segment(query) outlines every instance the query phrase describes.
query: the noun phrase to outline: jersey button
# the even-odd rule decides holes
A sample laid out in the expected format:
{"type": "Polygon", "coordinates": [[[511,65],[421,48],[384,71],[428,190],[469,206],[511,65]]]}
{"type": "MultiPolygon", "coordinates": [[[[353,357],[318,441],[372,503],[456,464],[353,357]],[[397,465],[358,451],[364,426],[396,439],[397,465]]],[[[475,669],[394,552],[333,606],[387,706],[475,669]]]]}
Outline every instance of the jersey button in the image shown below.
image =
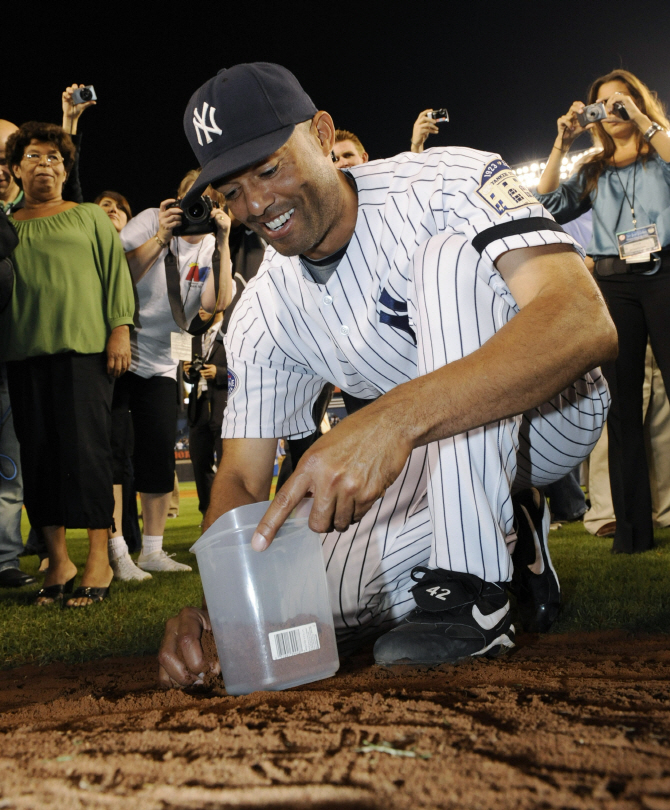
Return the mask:
{"type": "Polygon", "coordinates": [[[327,306],[332,304],[333,300],[332,296],[329,295],[325,295],[322,300],[322,303],[327,306]]]}
{"type": "Polygon", "coordinates": [[[343,325],[340,327],[340,331],[342,335],[348,335],[350,330],[349,331],[349,327],[345,325],[343,325]]]}

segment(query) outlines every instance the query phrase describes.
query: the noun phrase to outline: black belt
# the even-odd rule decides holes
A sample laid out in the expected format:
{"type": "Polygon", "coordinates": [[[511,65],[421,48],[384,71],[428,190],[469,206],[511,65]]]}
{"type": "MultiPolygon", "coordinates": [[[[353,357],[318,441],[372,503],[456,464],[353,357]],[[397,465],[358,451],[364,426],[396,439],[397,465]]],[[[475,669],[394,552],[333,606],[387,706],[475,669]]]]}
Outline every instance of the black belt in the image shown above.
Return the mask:
{"type": "Polygon", "coordinates": [[[654,258],[647,262],[629,263],[617,257],[603,257],[595,260],[595,274],[599,277],[605,277],[613,275],[628,274],[643,274],[670,264],[670,249],[664,249],[659,252],[652,254],[654,258]],[[661,259],[661,265],[657,263],[656,258],[661,259]]]}

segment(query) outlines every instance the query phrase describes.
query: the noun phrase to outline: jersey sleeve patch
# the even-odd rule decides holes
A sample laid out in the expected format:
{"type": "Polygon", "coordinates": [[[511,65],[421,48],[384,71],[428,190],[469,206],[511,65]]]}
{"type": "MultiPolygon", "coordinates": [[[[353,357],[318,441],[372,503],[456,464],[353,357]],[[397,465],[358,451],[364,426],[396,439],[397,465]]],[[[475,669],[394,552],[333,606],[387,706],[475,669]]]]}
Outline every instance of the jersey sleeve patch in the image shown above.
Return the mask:
{"type": "Polygon", "coordinates": [[[239,377],[230,369],[228,369],[227,374],[227,396],[228,400],[230,400],[239,387],[239,377]]]}
{"type": "Polygon", "coordinates": [[[497,213],[501,215],[508,211],[534,204],[538,202],[532,194],[519,180],[516,174],[502,159],[498,158],[490,162],[483,171],[477,192],[484,201],[497,213]]]}

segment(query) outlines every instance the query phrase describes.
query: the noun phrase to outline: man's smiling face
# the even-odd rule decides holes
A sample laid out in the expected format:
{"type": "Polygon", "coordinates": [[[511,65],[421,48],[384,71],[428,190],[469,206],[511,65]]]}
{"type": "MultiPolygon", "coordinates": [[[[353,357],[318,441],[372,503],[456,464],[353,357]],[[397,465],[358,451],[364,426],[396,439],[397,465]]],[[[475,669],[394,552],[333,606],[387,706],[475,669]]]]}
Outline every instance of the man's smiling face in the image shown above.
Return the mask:
{"type": "Polygon", "coordinates": [[[228,207],[235,217],[260,236],[281,254],[287,256],[309,253],[321,243],[335,225],[341,206],[341,187],[328,150],[321,145],[316,129],[310,121],[297,125],[288,141],[276,152],[247,169],[214,183],[214,187],[225,196],[228,207]]]}

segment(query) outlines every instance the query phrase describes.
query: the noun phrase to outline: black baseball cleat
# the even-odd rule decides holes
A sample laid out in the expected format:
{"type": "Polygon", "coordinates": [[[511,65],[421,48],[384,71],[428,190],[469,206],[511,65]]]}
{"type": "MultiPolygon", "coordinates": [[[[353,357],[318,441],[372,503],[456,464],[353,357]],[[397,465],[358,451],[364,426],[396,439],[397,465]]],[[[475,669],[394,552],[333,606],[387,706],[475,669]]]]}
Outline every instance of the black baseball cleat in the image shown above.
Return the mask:
{"type": "Polygon", "coordinates": [[[522,623],[526,631],[544,633],[548,632],[559,613],[561,601],[559,581],[551,560],[548,545],[550,514],[544,495],[534,487],[515,494],[513,500],[517,541],[512,557],[514,572],[510,588],[516,598],[522,623]]]}
{"type": "Polygon", "coordinates": [[[419,566],[413,569],[411,576],[418,583],[411,590],[417,606],[396,628],[377,639],[374,648],[375,662],[381,665],[426,665],[455,664],[472,656],[497,657],[514,647],[515,631],[510,619],[510,606],[504,584],[489,583],[473,575],[419,566]]]}

